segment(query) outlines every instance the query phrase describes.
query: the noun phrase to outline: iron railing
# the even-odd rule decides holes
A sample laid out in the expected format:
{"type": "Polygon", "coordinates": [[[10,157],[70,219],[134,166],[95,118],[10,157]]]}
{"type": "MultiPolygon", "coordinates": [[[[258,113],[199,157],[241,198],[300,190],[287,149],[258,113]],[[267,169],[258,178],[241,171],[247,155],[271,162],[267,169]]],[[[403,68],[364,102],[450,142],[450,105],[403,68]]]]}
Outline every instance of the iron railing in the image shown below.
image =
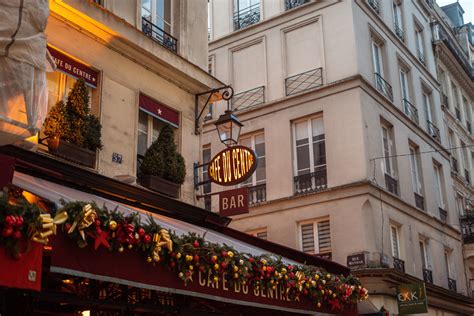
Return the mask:
{"type": "Polygon", "coordinates": [[[418,48],[417,53],[419,61],[423,64],[426,64],[425,57],[424,53],[420,50],[418,48]]]}
{"type": "Polygon", "coordinates": [[[265,202],[266,200],[266,183],[257,185],[249,187],[248,188],[248,199],[249,205],[257,204],[258,203],[265,202]]]}
{"type": "Polygon", "coordinates": [[[262,86],[236,94],[232,98],[232,106],[233,110],[240,110],[255,106],[261,104],[265,102],[265,88],[266,87],[262,86]]]}
{"type": "Polygon", "coordinates": [[[398,195],[399,195],[398,185],[398,181],[391,176],[387,174],[385,174],[385,181],[387,190],[393,194],[398,195]]]}
{"type": "Polygon", "coordinates": [[[399,258],[393,257],[393,265],[395,270],[397,270],[401,272],[405,272],[405,262],[399,258]]]}
{"type": "Polygon", "coordinates": [[[428,132],[430,136],[439,142],[440,140],[440,132],[439,128],[430,121],[427,121],[428,132]]]}
{"type": "Polygon", "coordinates": [[[177,46],[178,40],[162,29],[145,18],[143,16],[142,21],[142,31],[144,34],[152,39],[156,42],[168,49],[176,53],[177,53],[177,46]]]}
{"type": "Polygon", "coordinates": [[[452,172],[456,174],[458,174],[459,170],[458,166],[458,162],[456,158],[452,157],[451,158],[451,164],[452,172]]]}
{"type": "Polygon", "coordinates": [[[456,292],[457,292],[457,287],[456,280],[448,277],[448,286],[449,290],[456,292]]]}
{"type": "Polygon", "coordinates": [[[309,2],[309,0],[285,0],[285,10],[289,10],[300,6],[309,2]]]}
{"type": "Polygon", "coordinates": [[[287,96],[291,95],[320,86],[323,84],[322,68],[319,68],[308,71],[289,77],[285,79],[285,90],[287,96]]]}
{"type": "Polygon", "coordinates": [[[459,108],[455,107],[455,114],[457,119],[460,120],[461,120],[461,113],[459,108]]]}
{"type": "Polygon", "coordinates": [[[468,169],[464,169],[464,177],[467,183],[469,184],[471,183],[470,178],[470,173],[468,169]]]}
{"type": "Polygon", "coordinates": [[[384,79],[380,74],[376,73],[375,74],[375,82],[377,90],[380,92],[391,101],[393,102],[393,93],[391,85],[385,80],[384,79]]]}
{"type": "Polygon", "coordinates": [[[380,5],[379,0],[369,0],[367,1],[369,5],[375,12],[379,13],[380,11],[380,5]]]}
{"type": "Polygon", "coordinates": [[[424,197],[419,194],[415,192],[414,193],[415,199],[415,203],[416,207],[423,210],[425,209],[424,206],[424,197]]]}
{"type": "Polygon", "coordinates": [[[426,0],[427,5],[431,8],[434,8],[434,0],[426,0]]]}
{"type": "Polygon", "coordinates": [[[464,243],[469,244],[470,244],[474,243],[474,211],[470,210],[464,210],[464,214],[460,216],[461,229],[464,243]]]}
{"type": "Polygon", "coordinates": [[[212,211],[212,197],[210,196],[205,196],[204,199],[204,208],[208,211],[212,211]]]}
{"type": "Polygon", "coordinates": [[[428,269],[423,268],[423,280],[428,283],[433,283],[433,278],[432,271],[428,269]]]}
{"type": "Polygon", "coordinates": [[[443,93],[442,94],[442,103],[448,110],[449,108],[449,100],[447,95],[443,93]]]}
{"type": "Polygon", "coordinates": [[[471,124],[469,121],[466,121],[466,127],[470,135],[471,133],[472,135],[472,131],[471,124]]]}
{"type": "Polygon", "coordinates": [[[400,26],[396,23],[394,25],[394,31],[398,38],[402,41],[404,41],[404,32],[400,26]]]}
{"type": "Polygon", "coordinates": [[[234,30],[238,30],[259,22],[260,20],[260,5],[261,4],[257,3],[255,4],[243,9],[241,9],[234,13],[233,19],[234,25],[234,30]]]}
{"type": "Polygon", "coordinates": [[[443,210],[445,209],[439,208],[439,210],[440,220],[445,223],[447,223],[448,215],[447,211],[443,210]]]}
{"type": "Polygon", "coordinates": [[[307,193],[321,191],[327,189],[327,173],[326,166],[323,166],[314,171],[314,172],[296,176],[294,178],[295,195],[305,194],[307,193]]]}
{"type": "Polygon", "coordinates": [[[417,108],[410,102],[406,99],[403,99],[402,101],[405,114],[414,122],[418,125],[419,125],[419,121],[418,112],[417,108]]]}

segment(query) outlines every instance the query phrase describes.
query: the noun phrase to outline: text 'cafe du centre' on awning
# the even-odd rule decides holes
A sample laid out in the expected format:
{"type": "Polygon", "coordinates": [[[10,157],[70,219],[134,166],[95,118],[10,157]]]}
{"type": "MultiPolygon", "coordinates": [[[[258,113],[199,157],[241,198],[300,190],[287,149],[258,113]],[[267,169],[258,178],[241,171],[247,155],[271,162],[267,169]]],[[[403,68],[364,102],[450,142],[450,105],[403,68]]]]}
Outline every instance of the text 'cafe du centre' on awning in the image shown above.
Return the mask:
{"type": "Polygon", "coordinates": [[[367,298],[367,292],[344,266],[239,232],[228,227],[230,219],[135,186],[126,184],[49,157],[12,146],[2,146],[0,150],[0,185],[3,189],[0,205],[0,290],[2,299],[0,306],[6,315],[75,315],[79,312],[94,315],[266,315],[332,314],[357,315],[357,303],[367,298]]]}

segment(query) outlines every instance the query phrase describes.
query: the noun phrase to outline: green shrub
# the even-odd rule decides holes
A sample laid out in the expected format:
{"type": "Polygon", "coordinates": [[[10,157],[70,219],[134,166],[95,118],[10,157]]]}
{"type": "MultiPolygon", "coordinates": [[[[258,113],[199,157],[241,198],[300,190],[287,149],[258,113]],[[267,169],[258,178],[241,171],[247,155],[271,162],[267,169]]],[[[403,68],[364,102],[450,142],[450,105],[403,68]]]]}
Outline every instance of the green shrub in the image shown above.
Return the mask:
{"type": "Polygon", "coordinates": [[[46,119],[45,118],[43,133],[51,138],[57,137],[61,137],[64,132],[64,126],[66,125],[65,112],[65,105],[63,101],[58,101],[50,110],[46,119]]]}
{"type": "Polygon", "coordinates": [[[141,172],[145,175],[153,175],[178,184],[184,183],[186,172],[184,158],[177,151],[176,144],[174,143],[173,130],[170,125],[165,125],[161,130],[158,139],[147,149],[141,167],[141,172]]]}

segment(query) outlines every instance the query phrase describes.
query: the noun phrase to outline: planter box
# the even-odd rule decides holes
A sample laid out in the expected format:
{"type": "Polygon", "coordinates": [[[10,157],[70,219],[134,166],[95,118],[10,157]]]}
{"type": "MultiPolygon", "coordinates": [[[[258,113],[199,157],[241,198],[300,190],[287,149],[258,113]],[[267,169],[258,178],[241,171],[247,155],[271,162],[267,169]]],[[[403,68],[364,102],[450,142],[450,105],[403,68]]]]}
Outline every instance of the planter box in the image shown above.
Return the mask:
{"type": "Polygon", "coordinates": [[[72,162],[86,166],[91,168],[95,168],[96,158],[96,152],[74,145],[62,140],[59,140],[59,145],[56,150],[49,145],[49,152],[56,156],[72,162]]]}
{"type": "Polygon", "coordinates": [[[181,185],[177,184],[161,178],[157,176],[149,175],[145,175],[141,177],[140,182],[141,185],[149,189],[169,196],[174,198],[178,198],[181,185]]]}

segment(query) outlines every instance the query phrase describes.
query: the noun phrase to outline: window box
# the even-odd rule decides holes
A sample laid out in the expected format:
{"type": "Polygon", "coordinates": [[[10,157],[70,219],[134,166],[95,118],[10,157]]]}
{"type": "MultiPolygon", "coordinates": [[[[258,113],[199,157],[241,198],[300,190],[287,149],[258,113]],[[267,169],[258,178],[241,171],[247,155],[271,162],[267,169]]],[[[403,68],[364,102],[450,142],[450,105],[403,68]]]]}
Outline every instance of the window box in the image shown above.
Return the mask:
{"type": "Polygon", "coordinates": [[[72,162],[91,168],[95,168],[96,158],[96,152],[88,149],[82,148],[76,145],[70,143],[66,141],[62,140],[56,141],[48,140],[48,147],[49,153],[53,154],[53,155],[72,162]]]}
{"type": "Polygon", "coordinates": [[[181,185],[175,183],[153,175],[145,175],[140,178],[140,184],[145,187],[149,189],[163,194],[175,198],[179,198],[180,189],[181,185]]]}

